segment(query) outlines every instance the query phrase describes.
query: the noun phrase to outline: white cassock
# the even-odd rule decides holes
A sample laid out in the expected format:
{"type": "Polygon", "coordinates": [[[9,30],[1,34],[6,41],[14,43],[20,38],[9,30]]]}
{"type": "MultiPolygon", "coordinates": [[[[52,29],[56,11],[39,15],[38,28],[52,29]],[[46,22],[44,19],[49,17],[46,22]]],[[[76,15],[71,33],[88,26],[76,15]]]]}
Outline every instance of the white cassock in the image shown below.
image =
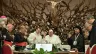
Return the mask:
{"type": "Polygon", "coordinates": [[[54,35],[50,37],[48,34],[45,38],[48,43],[53,44],[61,44],[61,42],[60,38],[56,35],[52,34],[54,35]]]}
{"type": "Polygon", "coordinates": [[[42,44],[46,44],[47,43],[45,38],[42,39],[42,44]]]}
{"type": "Polygon", "coordinates": [[[42,36],[39,34],[36,33],[36,32],[29,34],[29,37],[28,37],[28,42],[32,44],[33,43],[33,44],[38,44],[38,43],[41,43],[42,40],[42,36]],[[36,39],[35,39],[36,38],[36,39]],[[35,40],[34,39],[35,39],[35,40]]]}

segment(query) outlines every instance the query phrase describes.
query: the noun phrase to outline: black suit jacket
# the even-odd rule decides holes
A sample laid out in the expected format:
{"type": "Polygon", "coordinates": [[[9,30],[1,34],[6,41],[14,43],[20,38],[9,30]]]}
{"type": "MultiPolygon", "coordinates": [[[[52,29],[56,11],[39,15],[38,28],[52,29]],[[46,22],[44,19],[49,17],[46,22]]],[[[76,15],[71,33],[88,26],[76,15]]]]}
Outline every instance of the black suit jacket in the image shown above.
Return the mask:
{"type": "Polygon", "coordinates": [[[20,43],[21,42],[27,42],[27,39],[25,39],[23,34],[19,32],[18,32],[13,36],[15,36],[14,39],[15,44],[16,42],[20,43]]]}
{"type": "Polygon", "coordinates": [[[90,46],[91,48],[95,43],[96,45],[96,20],[95,20],[92,25],[92,29],[89,33],[90,46]]]}

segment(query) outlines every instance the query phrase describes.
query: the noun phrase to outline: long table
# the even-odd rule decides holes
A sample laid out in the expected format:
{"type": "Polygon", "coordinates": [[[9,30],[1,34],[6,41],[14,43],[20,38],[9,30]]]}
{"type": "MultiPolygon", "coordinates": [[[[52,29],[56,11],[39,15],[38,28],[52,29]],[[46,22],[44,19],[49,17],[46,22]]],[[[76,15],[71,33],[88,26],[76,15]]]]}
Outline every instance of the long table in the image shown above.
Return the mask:
{"type": "MultiPolygon", "coordinates": [[[[56,54],[85,54],[82,52],[68,52],[63,51],[59,52],[53,52],[56,54]]],[[[13,54],[32,54],[32,52],[30,51],[14,51],[13,54]]]]}

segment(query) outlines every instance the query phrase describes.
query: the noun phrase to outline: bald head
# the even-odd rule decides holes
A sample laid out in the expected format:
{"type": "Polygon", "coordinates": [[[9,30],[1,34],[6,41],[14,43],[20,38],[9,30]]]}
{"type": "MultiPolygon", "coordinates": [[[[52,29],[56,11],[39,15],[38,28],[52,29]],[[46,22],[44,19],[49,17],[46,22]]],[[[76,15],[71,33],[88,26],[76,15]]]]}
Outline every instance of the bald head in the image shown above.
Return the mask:
{"type": "Polygon", "coordinates": [[[7,29],[10,33],[12,31],[14,26],[11,24],[7,24],[7,29]]]}

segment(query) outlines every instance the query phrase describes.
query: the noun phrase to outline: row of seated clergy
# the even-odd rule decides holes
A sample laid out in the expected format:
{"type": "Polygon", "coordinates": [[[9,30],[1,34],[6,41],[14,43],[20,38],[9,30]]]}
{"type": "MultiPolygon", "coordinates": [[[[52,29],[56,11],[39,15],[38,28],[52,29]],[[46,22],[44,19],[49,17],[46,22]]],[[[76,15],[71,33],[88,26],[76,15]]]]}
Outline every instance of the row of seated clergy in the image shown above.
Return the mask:
{"type": "MultiPolygon", "coordinates": [[[[11,23],[6,27],[6,22],[7,20],[6,20],[7,18],[4,16],[0,18],[0,26],[2,26],[0,27],[0,33],[2,34],[0,35],[0,51],[3,44],[3,42],[4,44],[9,44],[11,47],[13,42],[15,44],[15,50],[16,50],[18,51],[25,48],[27,44],[27,37],[26,37],[26,27],[24,25],[20,25],[18,29],[20,31],[16,32],[15,34],[13,33],[11,34],[11,32],[13,32],[13,28],[14,26],[11,23]],[[2,19],[4,19],[4,21],[2,19]],[[1,19],[1,18],[3,18],[1,19]],[[2,20],[2,21],[1,21],[2,20]]],[[[60,41],[59,37],[53,34],[53,30],[51,30],[49,31],[49,35],[42,39],[41,35],[40,35],[40,32],[41,32],[40,28],[37,28],[35,32],[30,34],[28,38],[29,43],[33,43],[36,44],[36,43],[44,43],[45,42],[45,43],[51,43],[51,44],[60,44],[62,42],[60,41]]]]}
{"type": "Polygon", "coordinates": [[[31,44],[44,43],[57,44],[61,44],[61,40],[60,39],[57,35],[53,34],[53,30],[51,28],[49,31],[49,35],[44,36],[42,40],[42,36],[40,34],[41,31],[40,28],[37,28],[35,32],[31,33],[28,38],[28,42],[31,44]]]}
{"type": "MultiPolygon", "coordinates": [[[[50,43],[50,44],[61,44],[61,41],[57,35],[54,35],[53,30],[52,29],[49,30],[49,35],[46,36],[46,34],[42,40],[42,37],[40,33],[41,33],[41,29],[38,27],[35,32],[30,34],[28,38],[28,41],[30,44],[37,44],[37,43],[50,43]]],[[[15,35],[14,35],[14,44],[15,44],[15,50],[18,51],[22,49],[23,50],[26,46],[27,45],[27,37],[25,36],[26,34],[25,33],[26,32],[26,27],[24,25],[22,25],[19,27],[19,31],[17,33],[15,33],[15,35]]],[[[10,36],[10,34],[9,34],[10,32],[9,31],[13,29],[9,27],[14,27],[12,25],[8,27],[8,29],[5,28],[3,28],[3,30],[2,30],[2,27],[0,31],[2,32],[2,35],[0,35],[0,37],[3,36],[2,38],[4,40],[4,44],[5,44],[5,41],[8,44],[12,45],[12,41],[13,41],[12,36],[10,36]]],[[[81,43],[83,43],[82,39],[79,38],[78,35],[77,36],[78,38],[81,40],[81,43]]],[[[71,46],[73,47],[74,40],[72,41],[73,42],[71,46]]],[[[82,34],[80,37],[83,38],[82,34]]],[[[85,44],[80,44],[80,46],[85,44]]],[[[81,49],[85,47],[81,47],[81,49]]],[[[78,44],[78,41],[77,41],[78,44]]],[[[75,37],[75,36],[74,36],[75,37]]],[[[71,42],[71,41],[70,41],[71,42]]],[[[0,44],[1,45],[1,44],[0,44]]],[[[79,45],[78,46],[79,46],[79,45]]],[[[79,50],[79,49],[78,50],[79,50]]]]}
{"type": "Polygon", "coordinates": [[[61,41],[58,36],[53,34],[53,30],[50,29],[49,31],[49,35],[45,36],[42,40],[42,37],[40,33],[41,32],[40,28],[37,28],[35,32],[31,33],[28,38],[23,36],[25,35],[24,34],[25,30],[24,31],[25,27],[23,25],[21,28],[20,26],[19,32],[15,34],[14,43],[15,41],[15,50],[18,51],[22,49],[23,51],[24,49],[25,48],[27,44],[27,39],[30,45],[31,44],[38,44],[39,42],[39,44],[43,43],[47,44],[48,43],[53,44],[57,44],[57,45],[61,44],[61,41]]]}
{"type": "Polygon", "coordinates": [[[27,44],[27,40],[28,40],[29,44],[38,44],[38,43],[50,43],[50,44],[56,44],[58,45],[61,44],[61,41],[60,38],[56,35],[53,34],[53,30],[51,29],[49,30],[49,35],[46,36],[42,39],[42,37],[40,33],[41,33],[41,29],[39,27],[36,30],[36,31],[30,34],[28,38],[27,37],[24,37],[25,34],[24,33],[25,33],[25,30],[26,30],[24,26],[22,26],[19,28],[19,32],[15,34],[14,42],[15,42],[15,50],[21,50],[21,48],[24,49],[27,44]],[[20,45],[20,44],[23,44],[23,45],[20,45]],[[19,44],[19,45],[18,44],[19,44]]]}
{"type": "MultiPolygon", "coordinates": [[[[27,40],[27,37],[26,38],[25,33],[26,29],[24,25],[23,25],[19,27],[19,31],[14,34],[14,41],[12,37],[12,40],[7,38],[9,36],[7,35],[5,35],[6,37],[4,41],[4,42],[7,42],[3,44],[10,44],[8,45],[12,46],[12,42],[14,42],[15,46],[15,50],[18,51],[22,49],[22,50],[26,47],[27,43],[27,41],[28,39],[28,42],[33,44],[42,43],[47,43],[56,44],[60,44],[61,42],[61,41],[58,36],[53,34],[53,30],[49,30],[49,35],[45,36],[42,40],[42,36],[40,35],[40,31],[41,32],[39,28],[38,29],[37,28],[35,32],[30,34],[28,38],[27,40]],[[5,41],[5,40],[6,40],[7,41],[5,41]],[[10,40],[10,41],[9,42],[9,40],[10,40]]],[[[6,29],[6,31],[7,31],[7,30],[6,29]]],[[[9,34],[9,31],[8,33],[9,34]]],[[[11,36],[10,35],[10,37],[11,37],[11,36]]],[[[6,34],[7,34],[7,33],[6,33],[6,34]]]]}
{"type": "MultiPolygon", "coordinates": [[[[30,44],[37,44],[37,43],[50,43],[50,44],[57,44],[58,45],[61,44],[61,41],[59,37],[53,33],[53,30],[51,29],[49,30],[49,35],[46,36],[46,34],[42,40],[42,37],[40,33],[41,33],[41,29],[39,28],[36,29],[36,31],[30,34],[28,38],[25,35],[27,34],[24,33],[26,32],[26,27],[24,25],[22,25],[19,27],[19,31],[17,33],[15,33],[15,35],[14,35],[14,44],[15,44],[15,50],[18,51],[22,49],[23,50],[26,47],[27,44],[27,39],[28,39],[28,41],[30,44]]],[[[4,29],[4,35],[3,36],[6,36],[6,38],[4,38],[4,44],[5,44],[5,42],[7,42],[7,44],[9,44],[12,45],[12,43],[11,43],[13,40],[9,38],[12,37],[9,35],[9,31],[6,30],[6,29],[4,29]],[[6,32],[5,31],[6,31],[6,32]],[[11,43],[11,44],[10,44],[11,43]]],[[[82,40],[83,36],[82,35],[80,36],[81,37],[81,39],[78,37],[78,34],[77,37],[80,39],[79,42],[77,41],[77,43],[79,43],[80,42],[80,43],[82,43],[82,44],[80,44],[80,46],[78,44],[79,48],[78,49],[79,50],[80,46],[84,46],[83,39],[82,40]],[[80,41],[81,40],[81,42],[80,41]]],[[[71,46],[72,48],[75,48],[73,47],[74,40],[72,41],[71,37],[70,39],[71,41],[68,42],[72,42],[71,46]]],[[[81,47],[81,49],[85,47],[81,47]]],[[[11,25],[12,26],[12,25],[11,25]]],[[[10,27],[10,26],[9,26],[10,27]]],[[[10,30],[10,29],[9,29],[10,30]]],[[[2,33],[3,34],[3,33],[2,33]]],[[[75,36],[74,36],[75,37],[75,36]]],[[[76,45],[77,46],[77,45],[76,45]]],[[[84,49],[83,50],[84,50],[84,49]]]]}

